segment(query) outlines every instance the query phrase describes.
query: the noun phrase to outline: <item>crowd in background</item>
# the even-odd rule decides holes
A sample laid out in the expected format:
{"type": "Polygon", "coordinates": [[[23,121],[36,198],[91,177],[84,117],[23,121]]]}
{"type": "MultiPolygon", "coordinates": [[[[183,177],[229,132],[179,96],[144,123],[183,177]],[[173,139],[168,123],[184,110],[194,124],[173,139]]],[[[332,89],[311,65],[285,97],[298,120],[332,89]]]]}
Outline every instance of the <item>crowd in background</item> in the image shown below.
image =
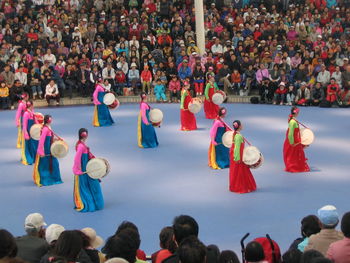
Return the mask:
{"type": "Polygon", "coordinates": [[[156,263],[238,263],[242,262],[275,263],[350,263],[350,212],[345,213],[341,220],[341,231],[335,230],[340,221],[337,209],[330,204],[319,209],[316,215],[305,216],[301,221],[301,236],[292,242],[288,250],[282,254],[278,243],[269,236],[257,238],[244,246],[244,240],[246,236],[242,239],[243,248],[241,261],[233,250],[220,251],[219,247],[215,245],[205,245],[198,239],[199,227],[195,219],[187,215],[181,215],[174,218],[172,226],[163,227],[159,235],[159,249],[148,257],[142,249],[140,234],[136,225],[131,222],[125,221],[120,224],[115,233],[104,242],[91,227],[80,230],[66,230],[63,225],[52,224],[47,227],[42,215],[38,213],[29,214],[25,220],[25,235],[15,238],[5,229],[0,230],[0,263],[70,263],[76,262],[85,263],[143,263],[147,260],[156,263]]]}
{"type": "Polygon", "coordinates": [[[206,38],[204,55],[199,51],[196,41],[194,4],[193,0],[39,0],[0,0],[0,106],[4,109],[14,105],[23,91],[28,92],[33,99],[55,99],[59,103],[61,97],[91,96],[98,78],[105,80],[106,87],[118,95],[133,95],[144,91],[156,95],[157,99],[165,101],[173,94],[178,99],[183,81],[190,81],[193,96],[202,94],[209,75],[213,74],[219,87],[228,94],[247,95],[254,93],[259,94],[258,102],[281,104],[316,105],[326,102],[330,105],[348,105],[350,98],[348,91],[350,84],[350,0],[204,0],[204,11],[206,38]]]}

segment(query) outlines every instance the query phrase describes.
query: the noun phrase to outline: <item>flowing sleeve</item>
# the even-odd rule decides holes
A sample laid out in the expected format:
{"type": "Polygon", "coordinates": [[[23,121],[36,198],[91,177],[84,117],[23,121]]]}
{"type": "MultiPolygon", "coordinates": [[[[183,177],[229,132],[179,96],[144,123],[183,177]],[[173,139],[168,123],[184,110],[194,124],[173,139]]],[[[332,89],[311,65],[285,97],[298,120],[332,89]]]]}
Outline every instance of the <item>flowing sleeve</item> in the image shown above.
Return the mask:
{"type": "Polygon", "coordinates": [[[42,130],[42,131],[39,142],[37,152],[40,156],[44,156],[45,154],[44,146],[46,138],[49,132],[48,128],[44,127],[42,130]]]}
{"type": "Polygon", "coordinates": [[[234,150],[234,161],[239,161],[241,160],[240,151],[241,145],[243,141],[243,139],[242,135],[238,134],[236,134],[234,138],[234,145],[235,143],[234,150]]]}
{"type": "Polygon", "coordinates": [[[21,113],[23,112],[24,108],[24,106],[22,102],[20,104],[19,102],[18,108],[16,114],[16,119],[15,117],[16,123],[17,127],[18,126],[20,125],[20,121],[21,113]]]}
{"type": "Polygon", "coordinates": [[[295,128],[299,127],[298,126],[296,121],[295,120],[291,120],[289,123],[289,127],[288,138],[290,144],[293,145],[294,143],[294,132],[295,128]]]}
{"type": "Polygon", "coordinates": [[[205,88],[205,97],[208,101],[209,99],[209,95],[210,83],[208,83],[205,88]]]}
{"type": "Polygon", "coordinates": [[[213,125],[210,131],[210,134],[211,142],[216,145],[217,144],[215,140],[217,132],[217,130],[220,125],[219,121],[216,120],[213,125]]]}
{"type": "Polygon", "coordinates": [[[147,109],[147,104],[143,103],[141,105],[141,114],[142,122],[147,125],[149,125],[149,123],[146,115],[146,111],[148,108],[147,109]]]}
{"type": "Polygon", "coordinates": [[[23,126],[23,131],[25,139],[28,140],[30,139],[30,137],[27,130],[28,126],[29,115],[28,112],[25,112],[23,116],[23,122],[22,120],[23,126]]]}
{"type": "Polygon", "coordinates": [[[215,91],[218,91],[219,89],[219,88],[216,82],[214,83],[215,91]]]}
{"type": "Polygon", "coordinates": [[[183,91],[181,95],[181,98],[180,109],[184,109],[184,105],[185,99],[187,95],[187,91],[183,91]]]}
{"type": "Polygon", "coordinates": [[[101,90],[101,87],[98,85],[95,89],[93,95],[93,101],[95,105],[100,105],[101,103],[98,99],[98,94],[101,90]]]}
{"type": "Polygon", "coordinates": [[[81,169],[81,159],[84,149],[84,147],[80,142],[79,145],[78,145],[74,160],[73,171],[73,172],[75,175],[79,175],[83,174],[82,170],[81,169]]]}

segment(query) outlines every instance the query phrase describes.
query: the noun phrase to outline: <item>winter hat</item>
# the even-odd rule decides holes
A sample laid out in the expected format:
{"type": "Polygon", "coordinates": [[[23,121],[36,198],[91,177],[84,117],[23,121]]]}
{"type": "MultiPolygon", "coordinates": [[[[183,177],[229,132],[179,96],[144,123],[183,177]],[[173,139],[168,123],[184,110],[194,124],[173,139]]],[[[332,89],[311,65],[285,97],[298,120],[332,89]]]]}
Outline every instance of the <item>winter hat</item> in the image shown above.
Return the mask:
{"type": "Polygon", "coordinates": [[[336,225],[339,221],[339,216],[336,207],[332,205],[326,205],[318,210],[318,216],[323,225],[328,226],[332,226],[336,225]]]}

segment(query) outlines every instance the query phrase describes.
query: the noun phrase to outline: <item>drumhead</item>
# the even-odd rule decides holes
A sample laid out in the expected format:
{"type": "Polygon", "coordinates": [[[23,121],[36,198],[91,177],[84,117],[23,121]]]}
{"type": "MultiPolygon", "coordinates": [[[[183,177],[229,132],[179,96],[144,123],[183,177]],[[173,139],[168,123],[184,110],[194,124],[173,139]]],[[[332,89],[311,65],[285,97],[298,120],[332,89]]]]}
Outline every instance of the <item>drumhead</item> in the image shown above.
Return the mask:
{"type": "Polygon", "coordinates": [[[110,105],[114,103],[116,98],[115,99],[115,95],[112,93],[106,93],[103,98],[103,103],[106,105],[110,105]]]}
{"type": "Polygon", "coordinates": [[[313,143],[314,139],[314,134],[311,129],[307,128],[302,128],[300,129],[301,143],[303,145],[309,145],[313,143]]]}
{"type": "Polygon", "coordinates": [[[245,164],[249,166],[252,165],[256,164],[260,159],[261,157],[261,153],[258,149],[257,147],[253,146],[248,146],[244,148],[243,153],[243,160],[242,160],[245,164]]]}
{"type": "Polygon", "coordinates": [[[149,114],[150,120],[153,123],[158,123],[162,122],[163,118],[163,114],[161,110],[159,109],[151,109],[149,114]]]}
{"type": "Polygon", "coordinates": [[[230,148],[232,147],[233,141],[233,136],[234,132],[232,131],[227,131],[223,134],[222,138],[222,142],[225,147],[230,148]]]}
{"type": "Polygon", "coordinates": [[[51,146],[50,150],[52,155],[57,158],[64,158],[68,153],[68,144],[65,142],[61,140],[57,140],[59,141],[54,141],[51,146]]]}
{"type": "Polygon", "coordinates": [[[225,98],[224,97],[222,93],[220,92],[215,92],[217,93],[213,94],[212,99],[213,103],[217,105],[221,105],[224,101],[225,98]]]}
{"type": "Polygon", "coordinates": [[[99,179],[103,177],[107,174],[107,170],[109,173],[108,165],[109,165],[108,161],[102,158],[94,158],[89,160],[86,167],[86,171],[89,176],[94,179],[99,179]]]}
{"type": "Polygon", "coordinates": [[[31,138],[35,140],[39,140],[40,139],[41,131],[43,125],[41,124],[33,124],[30,129],[30,134],[31,138]]]}
{"type": "Polygon", "coordinates": [[[192,99],[188,106],[188,109],[191,113],[196,114],[201,110],[202,106],[201,101],[195,98],[193,99],[192,99]]]}

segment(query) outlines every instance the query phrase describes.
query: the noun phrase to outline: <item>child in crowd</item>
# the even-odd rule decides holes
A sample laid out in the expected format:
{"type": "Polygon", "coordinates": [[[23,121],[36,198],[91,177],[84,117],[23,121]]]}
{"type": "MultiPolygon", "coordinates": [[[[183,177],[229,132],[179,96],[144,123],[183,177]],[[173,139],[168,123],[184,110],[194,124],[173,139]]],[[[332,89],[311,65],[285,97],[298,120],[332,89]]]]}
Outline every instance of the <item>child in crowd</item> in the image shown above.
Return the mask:
{"type": "Polygon", "coordinates": [[[107,80],[109,79],[105,79],[103,83],[103,88],[104,86],[105,90],[110,92],[111,90],[111,85],[109,81],[107,80]]]}
{"type": "Polygon", "coordinates": [[[4,109],[2,110],[8,109],[10,108],[9,89],[5,82],[1,82],[0,87],[0,109],[4,109]]]}
{"type": "Polygon", "coordinates": [[[295,98],[295,92],[294,87],[291,83],[288,88],[288,90],[286,94],[287,105],[291,105],[294,104],[295,98]]]}
{"type": "Polygon", "coordinates": [[[238,94],[238,92],[240,96],[243,96],[243,90],[239,88],[241,88],[241,75],[237,69],[234,69],[233,73],[231,75],[231,85],[233,93],[234,94],[238,94]]]}
{"type": "Polygon", "coordinates": [[[180,96],[181,84],[176,75],[173,75],[173,76],[169,83],[170,98],[171,102],[179,102],[180,98],[180,96]]]}
{"type": "Polygon", "coordinates": [[[285,83],[283,82],[281,82],[275,92],[274,95],[273,103],[274,105],[280,103],[278,104],[282,105],[286,102],[285,101],[287,90],[285,87],[285,83]]]}
{"type": "Polygon", "coordinates": [[[154,87],[154,91],[156,96],[157,103],[158,102],[161,100],[163,100],[163,102],[166,102],[167,100],[165,93],[165,87],[161,80],[162,79],[158,79],[157,78],[156,83],[154,87]]]}

